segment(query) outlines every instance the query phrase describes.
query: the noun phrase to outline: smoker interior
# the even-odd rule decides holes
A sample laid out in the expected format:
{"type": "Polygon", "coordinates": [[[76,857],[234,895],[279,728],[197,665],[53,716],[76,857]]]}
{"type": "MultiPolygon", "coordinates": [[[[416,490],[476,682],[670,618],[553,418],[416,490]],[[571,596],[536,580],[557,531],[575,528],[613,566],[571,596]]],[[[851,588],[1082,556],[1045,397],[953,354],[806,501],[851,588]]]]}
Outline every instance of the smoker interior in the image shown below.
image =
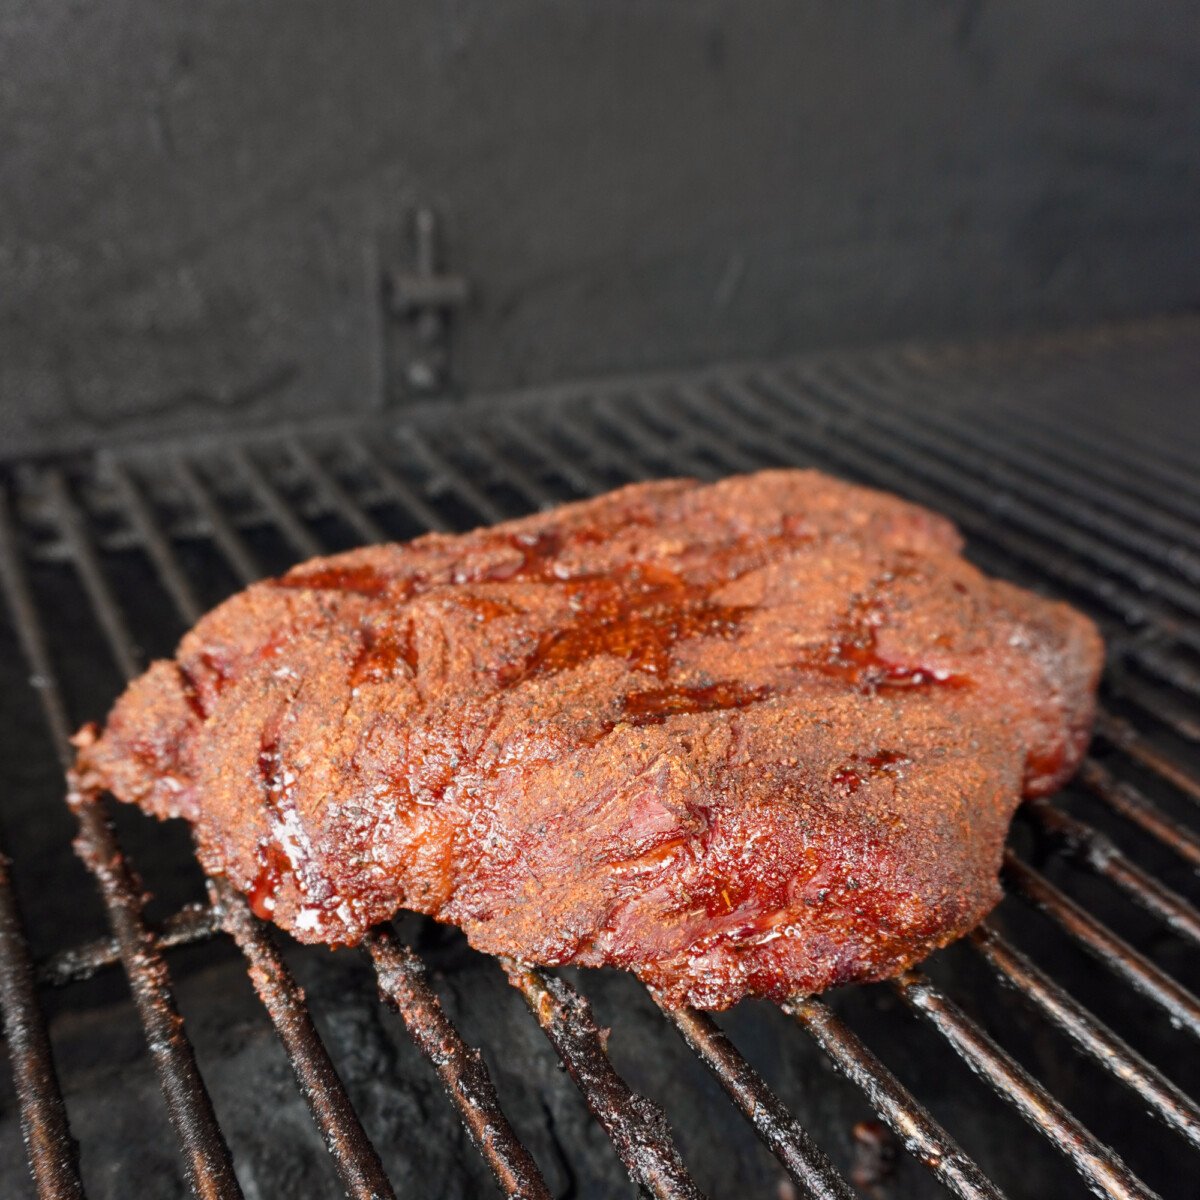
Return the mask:
{"type": "Polygon", "coordinates": [[[220,438],[108,447],[92,455],[21,462],[8,469],[0,517],[1,667],[9,714],[2,728],[3,834],[11,865],[0,877],[0,996],[9,1069],[0,1082],[0,1175],[9,1194],[93,1197],[491,1195],[800,1196],[885,1196],[1193,1196],[1200,1136],[1200,969],[1196,871],[1200,866],[1200,481],[1195,472],[1200,320],[1183,318],[957,349],[891,349],[544,390],[220,438]],[[630,976],[608,971],[507,972],[450,930],[408,915],[359,952],[299,947],[252,918],[241,900],[197,869],[186,829],[111,805],[111,824],[63,804],[64,737],[85,720],[101,718],[126,676],[171,648],[195,616],[253,578],[313,554],[498,520],[634,480],[686,473],[708,478],[773,465],[813,465],[929,504],[957,521],[979,566],[1077,604],[1100,621],[1110,648],[1097,736],[1081,776],[1051,802],[1025,808],[1012,831],[1004,902],[975,937],[945,950],[897,983],[841,989],[789,1011],[749,1002],[714,1020],[686,1012],[670,1020],[630,976]]]}

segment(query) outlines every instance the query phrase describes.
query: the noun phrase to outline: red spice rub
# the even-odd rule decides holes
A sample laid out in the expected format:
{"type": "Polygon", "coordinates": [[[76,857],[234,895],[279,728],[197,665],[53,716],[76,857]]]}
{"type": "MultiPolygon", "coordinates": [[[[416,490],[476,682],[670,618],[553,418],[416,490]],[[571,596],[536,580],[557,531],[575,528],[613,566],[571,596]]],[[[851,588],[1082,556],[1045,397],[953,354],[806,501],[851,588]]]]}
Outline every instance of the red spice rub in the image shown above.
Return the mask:
{"type": "Polygon", "coordinates": [[[1070,608],[984,576],[960,557],[960,537],[945,519],[895,498],[806,471],[773,471],[702,485],[689,480],[648,483],[464,536],[435,535],[309,562],[233,597],[199,622],[170,661],[156,662],[118,701],[103,732],[79,736],[78,784],[195,824],[205,868],[226,874],[268,916],[302,940],[350,945],[403,906],[461,926],[475,947],[535,963],[627,966],[672,1002],[719,1009],[750,993],[778,998],[892,974],[968,930],[998,901],[998,858],[1019,798],[1051,791],[1073,771],[1087,741],[1103,647],[1091,622],[1070,608]]]}

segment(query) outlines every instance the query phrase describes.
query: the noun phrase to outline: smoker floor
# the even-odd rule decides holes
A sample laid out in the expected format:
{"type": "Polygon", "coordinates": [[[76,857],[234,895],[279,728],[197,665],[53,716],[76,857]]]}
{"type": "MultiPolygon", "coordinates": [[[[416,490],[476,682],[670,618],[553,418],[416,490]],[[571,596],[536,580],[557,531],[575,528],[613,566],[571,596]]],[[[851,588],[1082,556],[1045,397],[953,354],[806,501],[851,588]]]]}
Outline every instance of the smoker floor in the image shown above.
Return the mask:
{"type": "MultiPolygon", "coordinates": [[[[429,407],[390,425],[254,432],[242,442],[275,490],[284,514],[241,468],[224,469],[233,440],[115,448],[61,465],[81,501],[107,575],[145,655],[169,653],[181,629],[111,483],[114,464],[135,476],[204,606],[239,584],[182,482],[179,463],[191,464],[263,568],[278,571],[298,554],[287,521],[332,550],[372,535],[352,520],[364,510],[390,538],[419,533],[423,511],[457,528],[635,478],[805,462],[891,488],[974,522],[972,548],[983,564],[1091,607],[1112,602],[1111,577],[1075,532],[1040,561],[1013,551],[1012,530],[1055,508],[1054,458],[1072,464],[1071,488],[1111,489],[1121,502],[1149,489],[1182,506],[1167,484],[1137,472],[1161,450],[1165,471],[1184,481],[1200,439],[1200,326],[1186,320],[999,349],[849,356],[794,367],[826,388],[802,418],[780,406],[777,432],[757,417],[741,440],[729,428],[764,403],[737,370],[471,401],[452,415],[429,407]],[[355,445],[365,440],[417,497],[417,508],[377,470],[359,470],[355,445]],[[892,437],[919,469],[886,465],[892,437]],[[1032,469],[1020,468],[1018,447],[1042,439],[1032,469]],[[1116,449],[1091,473],[1087,445],[1116,449]],[[1126,469],[1118,462],[1124,436],[1139,449],[1126,469]],[[355,498],[339,514],[337,487],[355,498]],[[547,440],[559,457],[546,471],[547,440]]],[[[378,1002],[375,974],[357,953],[300,947],[279,939],[355,1106],[399,1195],[471,1197],[493,1194],[493,1179],[400,1020],[378,1002]]],[[[247,1197],[336,1197],[342,1190],[284,1054],[231,942],[219,939],[168,954],[181,1010],[247,1197]]],[[[181,1159],[122,972],[110,967],[90,979],[41,991],[88,1196],[174,1198],[188,1195],[181,1159]]],[[[557,1196],[579,1200],[633,1194],[626,1172],[553,1050],[496,963],[469,950],[457,932],[407,917],[399,928],[430,965],[438,994],[469,1043],[482,1047],[503,1106],[557,1196]]],[[[62,803],[61,775],[14,628],[0,619],[0,816],[34,952],[40,960],[108,933],[92,880],[70,849],[77,825],[62,803]]],[[[637,984],[615,972],[566,973],[593,1002],[615,1065],[633,1087],[663,1105],[688,1168],[708,1194],[788,1200],[795,1186],[637,984]]],[[[839,990],[830,1003],[1012,1198],[1086,1194],[1069,1163],[988,1090],[888,986],[839,990]]],[[[960,945],[935,956],[927,972],[1008,1051],[1165,1198],[1195,1195],[1186,1145],[989,973],[978,954],[960,945]]],[[[720,1023],[820,1146],[869,1198],[944,1196],[932,1174],[902,1151],[872,1184],[870,1154],[854,1128],[876,1116],[864,1096],[787,1017],[767,1004],[742,1004],[720,1023]]],[[[19,464],[7,478],[30,576],[73,722],[101,715],[123,684],[46,505],[44,464],[19,464]]],[[[1010,897],[997,912],[995,925],[1189,1094],[1200,1094],[1200,1062],[1186,1036],[1030,906],[1010,897]]],[[[1200,601],[1175,579],[1200,580],[1200,561],[1181,553],[1166,572],[1132,580],[1148,611],[1106,611],[1114,649],[1104,700],[1111,710],[1148,726],[1138,696],[1154,694],[1193,720],[1195,697],[1164,688],[1162,672],[1195,670],[1196,647],[1179,650],[1157,612],[1200,601]]],[[[1028,860],[1188,988],[1200,988],[1200,964],[1191,945],[1019,823],[1013,845],[1028,860]]],[[[152,923],[205,896],[185,829],[117,810],[118,839],[144,877],[152,923]]],[[[1197,881],[1189,865],[1079,790],[1058,803],[1111,836],[1161,883],[1194,901],[1197,881]]],[[[10,1073],[0,1070],[0,1193],[32,1197],[10,1073]]],[[[1109,746],[1096,754],[1181,822],[1195,821],[1188,800],[1109,746]]],[[[1109,554],[1103,505],[1075,511],[1109,554]]],[[[1195,765],[1194,746],[1153,728],[1154,742],[1195,765]]],[[[1198,528],[1155,508],[1156,528],[1198,528]]],[[[1125,560],[1140,550],[1113,520],[1125,560]]]]}

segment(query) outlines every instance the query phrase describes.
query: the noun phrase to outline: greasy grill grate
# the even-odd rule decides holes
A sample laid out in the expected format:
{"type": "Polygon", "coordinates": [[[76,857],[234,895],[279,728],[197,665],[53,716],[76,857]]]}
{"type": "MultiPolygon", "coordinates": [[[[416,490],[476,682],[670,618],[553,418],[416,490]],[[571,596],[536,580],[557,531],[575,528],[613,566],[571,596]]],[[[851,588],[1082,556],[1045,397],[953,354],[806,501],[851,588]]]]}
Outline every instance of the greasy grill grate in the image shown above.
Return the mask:
{"type": "MultiPolygon", "coordinates": [[[[0,517],[0,586],[62,764],[69,763],[68,733],[92,712],[69,711],[68,684],[37,583],[46,569],[68,570],[86,597],[111,662],[128,678],[145,663],[135,637],[144,600],[121,581],[129,555],[151,569],[180,633],[209,604],[192,553],[198,545],[220,566],[225,591],[262,575],[264,552],[297,559],[367,542],[492,521],[638,479],[685,472],[705,477],[773,465],[812,464],[896,491],[948,514],[970,538],[973,557],[992,572],[1044,585],[1093,612],[1110,640],[1111,670],[1094,754],[1073,786],[1118,832],[1138,830],[1166,856],[1200,868],[1200,833],[1179,811],[1200,802],[1194,748],[1200,732],[1200,490],[1186,446],[1150,424],[1131,431],[1125,405],[1149,386],[1185,401],[1200,362],[1198,328],[1186,321],[1001,348],[928,354],[888,352],[540,393],[452,410],[422,409],[394,425],[331,422],[315,429],[103,452],[87,462],[23,464],[11,473],[0,517]]],[[[30,1167],[40,1196],[82,1196],[77,1158],[52,1060],[39,989],[73,983],[115,962],[123,965],[194,1193],[205,1197],[241,1196],[233,1163],[174,999],[166,952],[225,932],[240,951],[348,1196],[387,1197],[394,1193],[273,935],[223,880],[208,880],[208,897],[150,928],[139,884],[101,807],[78,807],[79,848],[98,885],[113,936],[33,962],[4,857],[0,856],[0,1001],[30,1167]]],[[[587,1000],[561,976],[502,963],[636,1184],[654,1197],[698,1196],[663,1115],[617,1074],[587,1000]]],[[[365,947],[380,989],[436,1072],[505,1195],[550,1195],[533,1159],[502,1112],[487,1068],[445,1015],[421,959],[390,930],[378,930],[365,947]]],[[[914,970],[893,984],[897,993],[975,1073],[1069,1160],[1093,1193],[1120,1198],[1156,1194],[929,977],[914,970]]],[[[1141,1105],[1174,1133],[1181,1173],[1200,1144],[1200,1107],[988,921],[968,942],[982,964],[1111,1077],[1115,1104],[1141,1105]]],[[[913,1154],[954,1196],[999,1197],[999,1189],[825,999],[794,1003],[789,1012],[913,1154]]],[[[1139,951],[1012,849],[1004,869],[1008,890],[1047,916],[1172,1026],[1181,1054],[1195,1055],[1200,1003],[1157,959],[1139,951]]],[[[690,1011],[665,1014],[748,1119],[802,1195],[849,1197],[850,1185],[710,1016],[690,1011]]],[[[1058,801],[1025,806],[1033,831],[1193,950],[1200,942],[1200,915],[1190,901],[1058,801]]]]}

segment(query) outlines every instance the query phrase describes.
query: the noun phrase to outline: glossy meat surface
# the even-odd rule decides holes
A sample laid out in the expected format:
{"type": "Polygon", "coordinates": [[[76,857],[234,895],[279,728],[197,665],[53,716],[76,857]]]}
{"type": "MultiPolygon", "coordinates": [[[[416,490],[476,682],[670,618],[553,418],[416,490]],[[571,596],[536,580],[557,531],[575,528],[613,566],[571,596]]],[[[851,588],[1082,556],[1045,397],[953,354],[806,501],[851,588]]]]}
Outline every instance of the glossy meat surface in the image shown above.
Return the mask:
{"type": "Polygon", "coordinates": [[[892,974],[974,926],[998,900],[997,870],[1008,823],[1021,797],[1052,790],[1072,771],[1086,745],[1103,648],[1091,622],[1070,608],[984,576],[959,556],[959,536],[946,520],[901,500],[807,471],[773,471],[702,485],[686,479],[645,484],[492,528],[315,559],[233,597],[197,623],[172,660],[155,663],[118,701],[104,730],[79,735],[78,783],[196,825],[205,869],[226,874],[268,916],[302,940],[349,945],[404,906],[461,926],[476,948],[540,964],[622,965],[675,1002],[719,1009],[747,994],[781,997],[892,974]]]}

